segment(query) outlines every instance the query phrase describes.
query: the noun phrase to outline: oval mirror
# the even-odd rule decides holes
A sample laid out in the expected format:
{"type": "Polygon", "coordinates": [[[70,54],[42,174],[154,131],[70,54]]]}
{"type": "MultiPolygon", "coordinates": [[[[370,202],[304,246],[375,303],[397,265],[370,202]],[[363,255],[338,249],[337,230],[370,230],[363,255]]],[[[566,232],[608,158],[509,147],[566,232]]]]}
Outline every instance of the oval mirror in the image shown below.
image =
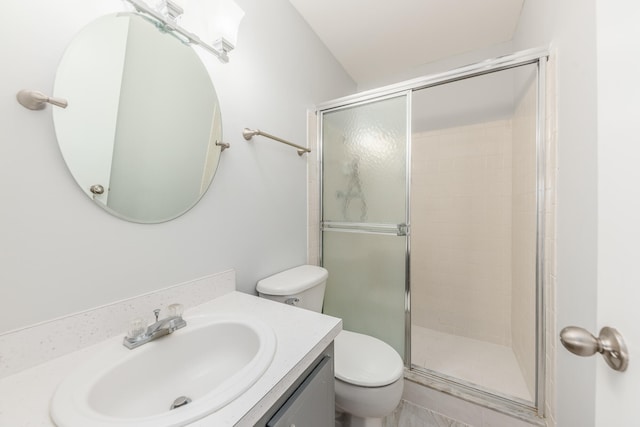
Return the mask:
{"type": "Polygon", "coordinates": [[[153,223],[167,221],[180,216],[196,204],[209,187],[218,164],[221,148],[217,143],[222,139],[221,118],[217,96],[209,75],[197,54],[173,34],[162,31],[151,22],[137,14],[123,13],[101,17],[87,26],[71,41],[57,69],[53,96],[67,99],[68,108],[53,108],[55,131],[63,157],[73,177],[85,193],[110,213],[132,222],[153,223]]]}

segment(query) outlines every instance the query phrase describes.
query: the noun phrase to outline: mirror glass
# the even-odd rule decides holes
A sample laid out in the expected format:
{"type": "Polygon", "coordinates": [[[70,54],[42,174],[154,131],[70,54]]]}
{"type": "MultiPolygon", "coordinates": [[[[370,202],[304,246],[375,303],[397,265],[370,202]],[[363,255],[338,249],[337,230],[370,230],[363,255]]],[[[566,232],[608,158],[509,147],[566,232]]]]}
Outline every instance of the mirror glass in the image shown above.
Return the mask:
{"type": "Polygon", "coordinates": [[[179,216],[195,205],[209,187],[216,170],[221,150],[216,143],[222,139],[221,118],[217,96],[209,75],[197,54],[173,34],[162,31],[145,18],[131,12],[102,16],[81,30],[67,48],[57,70],[53,96],[68,100],[67,109],[53,107],[53,117],[57,139],[66,164],[81,189],[98,204],[112,214],[133,222],[152,223],[167,221],[179,216]]]}

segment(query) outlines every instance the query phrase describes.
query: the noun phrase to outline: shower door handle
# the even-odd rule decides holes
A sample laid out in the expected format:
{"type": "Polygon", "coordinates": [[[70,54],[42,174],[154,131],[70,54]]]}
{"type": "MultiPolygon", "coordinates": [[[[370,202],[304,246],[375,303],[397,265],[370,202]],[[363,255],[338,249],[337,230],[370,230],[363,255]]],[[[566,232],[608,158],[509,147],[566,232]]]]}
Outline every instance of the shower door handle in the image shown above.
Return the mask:
{"type": "Polygon", "coordinates": [[[407,223],[391,224],[369,223],[344,222],[330,221],[321,221],[321,227],[322,231],[336,231],[360,233],[385,234],[389,234],[399,236],[408,236],[410,227],[407,223]]]}
{"type": "Polygon", "coordinates": [[[602,354],[605,360],[610,367],[617,371],[626,371],[629,360],[628,350],[625,342],[622,336],[616,329],[609,327],[603,327],[600,332],[597,338],[583,328],[572,326],[563,328],[560,334],[560,339],[564,347],[571,352],[577,355],[586,357],[593,355],[597,352],[602,354]]]}

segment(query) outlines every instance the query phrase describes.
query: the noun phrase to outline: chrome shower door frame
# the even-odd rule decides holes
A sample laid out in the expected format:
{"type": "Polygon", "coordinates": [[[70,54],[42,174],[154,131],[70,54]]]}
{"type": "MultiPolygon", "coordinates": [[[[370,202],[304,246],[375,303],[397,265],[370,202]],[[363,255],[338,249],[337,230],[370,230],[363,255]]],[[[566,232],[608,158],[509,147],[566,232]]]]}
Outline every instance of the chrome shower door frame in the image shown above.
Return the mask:
{"type": "MultiPolygon", "coordinates": [[[[527,50],[439,73],[410,80],[326,102],[316,106],[319,176],[319,194],[320,223],[318,239],[320,259],[322,263],[322,234],[326,229],[323,225],[323,117],[325,113],[406,95],[407,103],[406,192],[406,233],[405,338],[405,377],[419,383],[446,393],[538,425],[543,425],[545,402],[546,355],[545,276],[544,264],[545,250],[545,234],[546,146],[545,142],[546,116],[546,65],[549,51],[545,48],[527,50]],[[536,389],[533,404],[505,395],[478,389],[469,384],[412,366],[411,361],[411,285],[410,281],[411,251],[410,198],[411,166],[411,107],[412,93],[415,91],[532,64],[537,65],[536,166],[537,179],[536,186],[536,326],[536,389]]],[[[358,230],[354,228],[350,232],[376,232],[376,230],[358,230]]]]}

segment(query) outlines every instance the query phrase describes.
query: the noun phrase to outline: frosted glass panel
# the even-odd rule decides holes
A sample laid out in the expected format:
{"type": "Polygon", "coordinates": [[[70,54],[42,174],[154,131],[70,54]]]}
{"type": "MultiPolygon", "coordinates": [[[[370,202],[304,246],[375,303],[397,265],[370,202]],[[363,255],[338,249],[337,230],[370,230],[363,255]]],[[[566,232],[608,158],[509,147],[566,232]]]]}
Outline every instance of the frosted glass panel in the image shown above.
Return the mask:
{"type": "Polygon", "coordinates": [[[323,220],[328,221],[368,223],[404,223],[406,216],[406,162],[407,118],[406,97],[402,96],[372,103],[325,113],[323,117],[323,220]]]}
{"type": "Polygon", "coordinates": [[[340,232],[323,232],[323,265],[329,272],[323,313],[343,318],[343,329],[363,333],[376,337],[393,346],[402,357],[404,353],[404,334],[405,256],[406,238],[392,235],[383,235],[340,232]]]}

